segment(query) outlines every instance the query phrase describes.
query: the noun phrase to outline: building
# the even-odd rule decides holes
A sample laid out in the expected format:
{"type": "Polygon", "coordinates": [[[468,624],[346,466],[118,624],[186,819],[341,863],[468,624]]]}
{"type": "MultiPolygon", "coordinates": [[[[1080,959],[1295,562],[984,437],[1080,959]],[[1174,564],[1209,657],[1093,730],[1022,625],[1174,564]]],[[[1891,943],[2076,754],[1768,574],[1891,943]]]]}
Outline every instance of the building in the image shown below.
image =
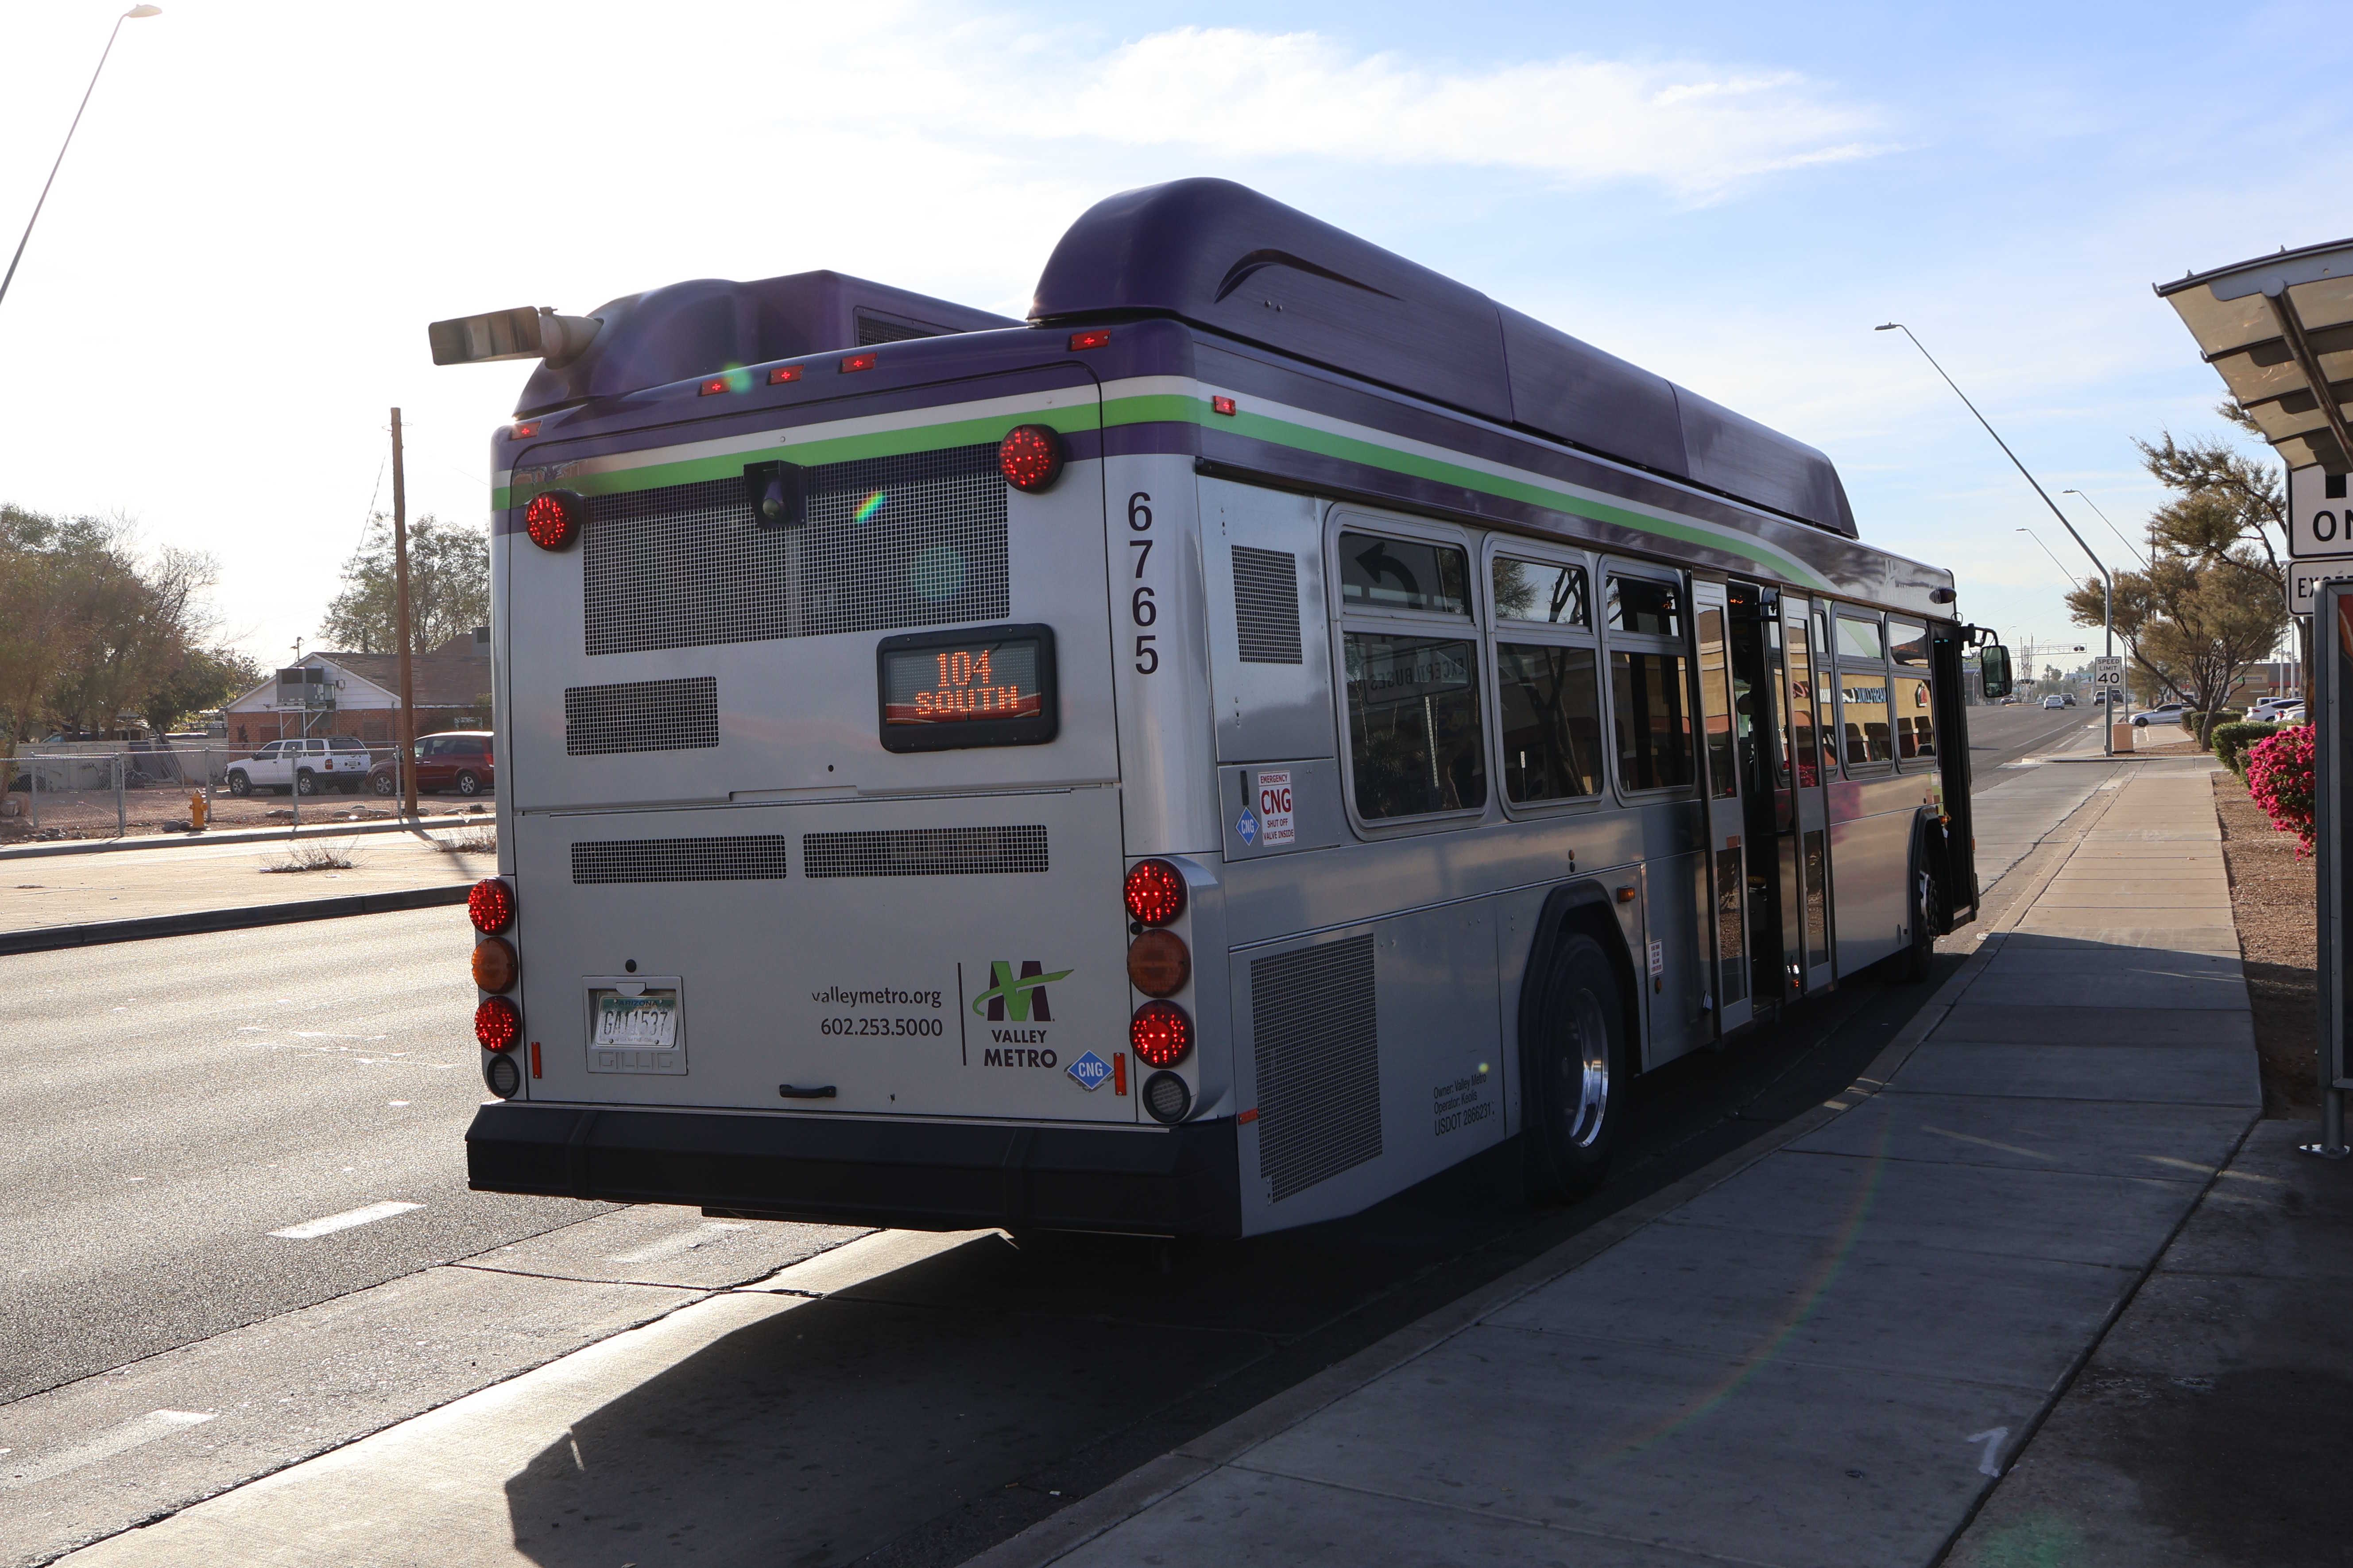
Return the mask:
{"type": "MultiPolygon", "coordinates": [[[[399,677],[396,653],[313,652],[224,706],[223,714],[230,745],[258,745],[281,737],[354,735],[372,749],[394,746],[399,677]]],[[[457,637],[428,653],[411,656],[417,735],[449,729],[488,728],[491,719],[491,679],[488,628],[477,628],[469,636],[457,637]]]]}

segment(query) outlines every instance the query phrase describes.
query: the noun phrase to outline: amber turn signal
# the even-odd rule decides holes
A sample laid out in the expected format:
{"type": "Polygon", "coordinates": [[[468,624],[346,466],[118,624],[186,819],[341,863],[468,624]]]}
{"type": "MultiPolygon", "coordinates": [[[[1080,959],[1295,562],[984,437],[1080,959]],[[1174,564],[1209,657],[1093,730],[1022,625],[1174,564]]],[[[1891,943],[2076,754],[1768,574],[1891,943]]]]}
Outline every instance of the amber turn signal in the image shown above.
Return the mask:
{"type": "Polygon", "coordinates": [[[1190,967],[1189,952],[1183,939],[1166,930],[1147,930],[1132,943],[1127,954],[1127,973],[1134,988],[1150,997],[1166,997],[1182,989],[1189,979],[1190,967]]]}
{"type": "Polygon", "coordinates": [[[472,952],[471,964],[473,979],[479,989],[494,994],[505,993],[512,987],[518,975],[518,957],[512,946],[502,938],[491,937],[477,943],[472,952]]]}

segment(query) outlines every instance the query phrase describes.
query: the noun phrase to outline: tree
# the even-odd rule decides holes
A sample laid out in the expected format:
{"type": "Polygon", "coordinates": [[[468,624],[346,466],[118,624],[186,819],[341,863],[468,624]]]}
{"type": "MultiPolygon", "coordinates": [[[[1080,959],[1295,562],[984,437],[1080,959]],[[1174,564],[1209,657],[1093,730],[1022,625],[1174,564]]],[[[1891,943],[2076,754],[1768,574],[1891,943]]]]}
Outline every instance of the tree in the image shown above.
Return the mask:
{"type": "Polygon", "coordinates": [[[151,691],[140,708],[152,730],[161,734],[176,726],[182,720],[222,703],[261,683],[267,672],[258,660],[225,647],[194,649],[174,673],[151,691]]]}
{"type": "MultiPolygon", "coordinates": [[[[489,539],[485,530],[443,522],[427,514],[407,524],[412,652],[425,652],[487,623],[490,601],[489,539]]],[[[396,587],[390,520],[378,514],[359,548],[342,568],[343,587],[329,605],[319,634],[322,645],[352,651],[397,652],[396,626],[396,587]]]]}

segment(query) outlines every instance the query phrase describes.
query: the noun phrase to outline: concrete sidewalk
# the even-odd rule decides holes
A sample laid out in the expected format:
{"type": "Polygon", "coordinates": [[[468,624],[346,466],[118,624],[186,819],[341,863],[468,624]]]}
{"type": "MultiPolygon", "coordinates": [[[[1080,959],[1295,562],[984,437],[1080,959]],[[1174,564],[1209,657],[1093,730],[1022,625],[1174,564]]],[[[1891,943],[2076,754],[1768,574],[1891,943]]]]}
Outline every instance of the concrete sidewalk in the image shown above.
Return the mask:
{"type": "Polygon", "coordinates": [[[2073,842],[2020,860],[2017,884],[1968,962],[1861,1083],[1768,1152],[1736,1157],[1707,1188],[1583,1258],[1576,1247],[1183,1447],[975,1561],[987,1564],[1464,1563],[1500,1560],[1608,1564],[1926,1564],[1937,1561],[2239,1146],[2262,1102],[2206,763],[2193,759],[2094,781],[2073,842]]]}
{"type": "Polygon", "coordinates": [[[195,845],[182,844],[0,864],[0,952],[35,951],[89,942],[268,923],[461,900],[465,887],[497,869],[494,850],[449,851],[444,844],[470,841],[491,825],[429,833],[381,834],[195,845]],[[330,849],[353,861],[349,868],[269,873],[294,854],[330,849]]]}

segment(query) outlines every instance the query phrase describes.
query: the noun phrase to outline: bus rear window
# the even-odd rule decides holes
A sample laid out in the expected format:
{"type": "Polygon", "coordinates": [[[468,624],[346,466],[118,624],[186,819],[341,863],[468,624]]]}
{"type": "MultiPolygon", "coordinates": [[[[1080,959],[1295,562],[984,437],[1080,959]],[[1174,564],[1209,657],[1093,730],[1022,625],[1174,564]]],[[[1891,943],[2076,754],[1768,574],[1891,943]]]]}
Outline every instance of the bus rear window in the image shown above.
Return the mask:
{"type": "Polygon", "coordinates": [[[1459,548],[1419,542],[1345,532],[1337,540],[1343,603],[1369,609],[1419,611],[1462,616],[1470,615],[1467,557],[1459,548]]]}

